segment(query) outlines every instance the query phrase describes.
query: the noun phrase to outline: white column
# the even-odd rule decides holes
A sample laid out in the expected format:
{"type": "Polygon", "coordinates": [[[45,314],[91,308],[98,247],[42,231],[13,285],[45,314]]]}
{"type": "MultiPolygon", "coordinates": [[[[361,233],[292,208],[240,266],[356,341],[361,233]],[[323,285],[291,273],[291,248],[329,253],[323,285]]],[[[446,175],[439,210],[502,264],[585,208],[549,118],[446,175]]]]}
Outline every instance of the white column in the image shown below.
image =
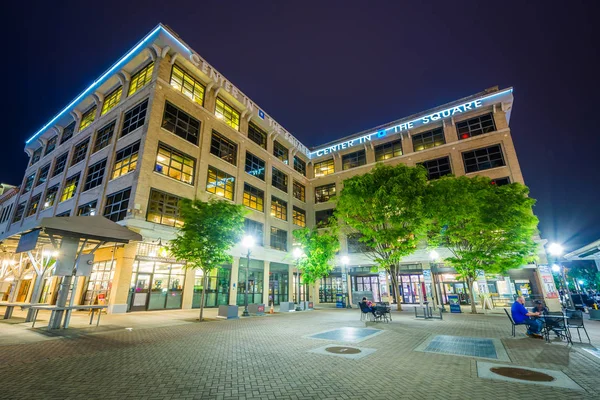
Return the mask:
{"type": "Polygon", "coordinates": [[[233,257],[232,267],[231,269],[230,286],[229,305],[237,305],[238,282],[239,266],[240,257],[233,257]]]}
{"type": "Polygon", "coordinates": [[[264,265],[263,290],[263,301],[262,301],[266,308],[270,307],[269,298],[270,276],[270,262],[268,261],[263,261],[264,265]]]}

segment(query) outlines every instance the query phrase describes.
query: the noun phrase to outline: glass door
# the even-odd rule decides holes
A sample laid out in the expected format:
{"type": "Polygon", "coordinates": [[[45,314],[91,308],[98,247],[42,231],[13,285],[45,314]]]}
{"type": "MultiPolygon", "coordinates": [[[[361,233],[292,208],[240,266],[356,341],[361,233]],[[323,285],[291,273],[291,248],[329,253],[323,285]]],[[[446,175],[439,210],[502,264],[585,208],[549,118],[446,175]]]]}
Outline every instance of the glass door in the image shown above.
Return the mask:
{"type": "Polygon", "coordinates": [[[140,273],[137,276],[132,286],[131,290],[132,294],[131,299],[130,311],[144,311],[147,309],[148,299],[149,301],[150,284],[152,276],[151,274],[144,274],[140,273]]]}

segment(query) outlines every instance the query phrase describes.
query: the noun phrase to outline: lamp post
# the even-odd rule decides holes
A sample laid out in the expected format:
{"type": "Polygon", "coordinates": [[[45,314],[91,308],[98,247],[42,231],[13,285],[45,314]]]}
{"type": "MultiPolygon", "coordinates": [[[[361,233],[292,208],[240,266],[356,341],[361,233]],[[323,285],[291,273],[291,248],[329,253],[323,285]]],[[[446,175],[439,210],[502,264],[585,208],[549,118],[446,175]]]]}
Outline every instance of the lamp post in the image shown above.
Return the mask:
{"type": "Polygon", "coordinates": [[[297,275],[297,303],[295,311],[302,311],[302,309],[300,306],[300,272],[298,264],[300,259],[300,258],[304,256],[303,250],[297,247],[293,249],[293,255],[296,261],[297,275]]]}
{"type": "Polygon", "coordinates": [[[571,304],[571,300],[569,292],[568,285],[566,279],[565,270],[564,266],[558,264],[559,262],[559,257],[563,254],[564,250],[563,246],[557,243],[551,243],[548,247],[548,251],[555,259],[556,263],[552,266],[552,270],[560,274],[561,278],[561,283],[563,287],[565,298],[565,304],[568,308],[571,304]]]}
{"type": "Polygon", "coordinates": [[[246,265],[245,288],[245,293],[244,310],[242,314],[243,317],[249,317],[248,306],[248,296],[249,274],[249,265],[250,261],[251,249],[254,245],[254,237],[247,235],[242,239],[242,246],[247,249],[246,260],[246,265]]]}
{"type": "Polygon", "coordinates": [[[346,308],[352,308],[349,301],[349,297],[347,287],[348,280],[347,271],[347,266],[349,263],[349,257],[345,255],[341,257],[341,261],[343,266],[342,280],[343,290],[344,300],[346,304],[346,308]]]}

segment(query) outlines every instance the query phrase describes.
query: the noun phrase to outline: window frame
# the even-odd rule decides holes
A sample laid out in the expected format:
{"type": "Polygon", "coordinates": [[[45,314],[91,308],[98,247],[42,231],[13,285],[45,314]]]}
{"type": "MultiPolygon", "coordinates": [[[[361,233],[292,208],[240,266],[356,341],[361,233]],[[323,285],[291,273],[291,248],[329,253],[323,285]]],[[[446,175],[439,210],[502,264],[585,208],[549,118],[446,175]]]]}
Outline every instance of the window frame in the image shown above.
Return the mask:
{"type": "Polygon", "coordinates": [[[449,155],[448,156],[444,156],[429,160],[424,161],[417,164],[422,166],[426,169],[427,173],[427,180],[434,180],[453,173],[452,168],[451,159],[449,155]],[[440,160],[447,160],[448,170],[446,173],[440,169],[440,160]],[[436,166],[430,165],[424,165],[427,163],[432,163],[436,161],[436,166]],[[434,176],[432,178],[432,168],[435,167],[434,176]]]}
{"type": "Polygon", "coordinates": [[[427,131],[412,135],[411,138],[413,146],[413,152],[422,151],[433,148],[441,146],[447,143],[443,127],[439,127],[427,131]],[[422,148],[418,148],[417,144],[417,140],[419,141],[422,148]],[[442,137],[442,141],[440,143],[436,138],[442,137]]]}
{"type": "Polygon", "coordinates": [[[65,183],[62,189],[60,197],[59,202],[60,203],[67,201],[75,197],[79,184],[81,172],[78,172],[65,180],[65,183]]]}
{"type": "Polygon", "coordinates": [[[43,146],[40,146],[33,152],[31,157],[29,166],[32,166],[38,162],[42,158],[43,146]]]}
{"type": "Polygon", "coordinates": [[[335,163],[334,158],[329,158],[329,159],[314,163],[314,176],[315,178],[330,175],[335,173],[335,163]],[[317,170],[319,170],[319,173],[317,173],[317,170]],[[322,171],[327,171],[323,173],[322,172],[322,171]]]}
{"type": "Polygon", "coordinates": [[[244,181],[243,195],[242,204],[247,207],[254,210],[264,213],[265,193],[264,191],[249,184],[244,181]],[[256,204],[256,207],[252,207],[251,204],[256,204]]]}
{"type": "Polygon", "coordinates": [[[121,85],[116,88],[104,97],[103,103],[102,101],[101,117],[109,112],[119,104],[122,96],[123,86],[121,85]]]}
{"type": "Polygon", "coordinates": [[[488,113],[477,116],[461,121],[455,123],[458,139],[461,140],[467,139],[471,137],[477,136],[496,131],[496,126],[494,116],[492,112],[488,113]],[[485,118],[490,118],[485,121],[481,120],[485,118]],[[484,126],[484,122],[488,124],[484,126]],[[490,121],[492,125],[489,125],[490,121]]]}
{"type": "Polygon", "coordinates": [[[306,177],[306,162],[297,156],[293,156],[293,167],[295,171],[306,177]]]}
{"type": "Polygon", "coordinates": [[[69,151],[66,152],[56,157],[53,169],[51,178],[52,178],[64,172],[66,168],[69,156],[69,151]]]}
{"type": "Polygon", "coordinates": [[[42,210],[45,210],[54,206],[56,203],[59,191],[59,184],[56,184],[51,187],[47,188],[44,194],[44,201],[42,210]],[[49,201],[49,199],[51,199],[51,203],[47,205],[46,205],[49,201]]]}
{"type": "Polygon", "coordinates": [[[342,155],[342,170],[347,170],[355,168],[366,165],[366,149],[362,149],[357,151],[350,153],[342,155]]]}
{"type": "Polygon", "coordinates": [[[129,187],[107,195],[106,194],[106,199],[102,214],[105,218],[109,219],[114,222],[120,221],[126,218],[127,214],[128,206],[131,199],[131,187],[129,187]],[[122,193],[124,197],[116,202],[110,202],[111,197],[113,199],[122,193]],[[112,218],[113,215],[118,215],[116,220],[112,218]],[[118,204],[119,208],[115,210],[114,206],[118,204]],[[122,207],[125,202],[126,205],[124,209],[122,207]],[[125,193],[127,193],[127,197],[125,201],[125,195],[125,193]],[[110,207],[110,212],[107,213],[107,211],[110,207]],[[122,213],[125,213],[121,216],[121,215],[122,213]]]}
{"type": "Polygon", "coordinates": [[[230,140],[213,129],[212,134],[210,148],[210,154],[211,154],[228,163],[232,165],[237,166],[238,144],[230,140]],[[229,151],[225,153],[225,158],[221,153],[225,151],[229,151]],[[233,157],[230,156],[233,154],[233,157]],[[229,160],[231,157],[231,161],[229,160]]]}
{"type": "Polygon", "coordinates": [[[287,165],[288,163],[289,165],[289,148],[288,148],[276,140],[274,140],[273,143],[273,155],[278,159],[287,165]]]}
{"type": "Polygon", "coordinates": [[[336,184],[335,182],[333,183],[327,184],[316,187],[315,188],[315,204],[321,203],[325,203],[331,201],[331,198],[335,196],[337,192],[336,184]],[[321,194],[322,198],[327,198],[325,199],[319,200],[319,192],[322,191],[326,190],[326,194],[325,192],[321,194]]]}
{"type": "Polygon", "coordinates": [[[272,167],[272,176],[271,185],[279,190],[283,192],[288,193],[289,189],[289,178],[287,174],[280,170],[275,167],[272,167]]]}
{"type": "Polygon", "coordinates": [[[218,120],[223,122],[234,130],[239,131],[240,127],[240,113],[232,106],[221,98],[217,96],[215,103],[215,109],[214,113],[218,120]],[[220,101],[223,104],[219,104],[220,101]]]}
{"type": "Polygon", "coordinates": [[[195,183],[196,159],[162,142],[158,142],[156,159],[154,165],[154,172],[186,184],[193,186],[195,183]],[[167,157],[168,165],[165,163],[159,162],[158,157],[161,156],[167,157]],[[180,175],[180,179],[170,174],[171,171],[178,171],[180,175]],[[179,162],[176,160],[172,160],[174,155],[181,158],[183,162],[179,162]],[[181,169],[179,169],[172,163],[181,163],[181,169]],[[186,173],[184,167],[187,167],[191,169],[191,173],[186,173]],[[157,171],[159,164],[162,168],[162,170],[168,172],[157,171]],[[161,150],[169,153],[168,158],[165,153],[161,154],[161,150]],[[187,176],[191,179],[188,181],[183,178],[187,176]],[[191,161],[191,165],[187,163],[191,161]]]}
{"type": "Polygon", "coordinates": [[[76,144],[71,157],[71,161],[69,167],[71,167],[85,160],[86,158],[90,139],[89,137],[76,144]]]}
{"type": "Polygon", "coordinates": [[[235,197],[235,191],[236,177],[211,165],[208,165],[207,174],[207,178],[206,182],[205,191],[219,197],[234,201],[235,197]],[[211,180],[211,172],[214,174],[214,191],[209,190],[209,185],[213,183],[211,180]],[[223,191],[223,196],[219,195],[219,189],[223,191]],[[219,185],[219,182],[225,182],[224,185],[219,185]],[[226,196],[229,193],[231,193],[231,197],[226,196]],[[228,190],[229,187],[232,190],[228,190]]]}
{"type": "Polygon", "coordinates": [[[267,134],[262,129],[252,122],[249,122],[248,129],[248,138],[255,143],[265,150],[267,149],[267,134]]]}
{"type": "Polygon", "coordinates": [[[288,245],[287,234],[286,230],[271,226],[270,237],[270,247],[277,250],[283,251],[287,251],[288,245]],[[277,247],[276,245],[279,240],[284,245],[281,247],[277,247]]]}
{"type": "Polygon", "coordinates": [[[293,197],[303,202],[306,202],[306,186],[294,179],[293,180],[293,197]],[[301,189],[299,191],[295,190],[297,189],[301,189]],[[296,195],[299,194],[299,196],[296,195]]]}
{"type": "Polygon", "coordinates": [[[58,135],[55,135],[47,141],[46,146],[45,144],[44,156],[48,155],[56,149],[56,145],[58,141],[58,135]]]}
{"type": "Polygon", "coordinates": [[[265,182],[266,176],[266,162],[259,157],[248,151],[246,151],[245,165],[244,167],[246,173],[259,179],[265,182]],[[258,174],[253,174],[252,171],[258,171],[258,174]]]}
{"type": "Polygon", "coordinates": [[[275,196],[271,196],[271,206],[270,215],[273,217],[283,221],[288,221],[288,205],[287,201],[281,199],[275,196]]]}
{"type": "Polygon", "coordinates": [[[97,199],[82,205],[77,208],[77,216],[91,216],[92,214],[91,213],[93,209],[94,211],[94,216],[97,212],[97,199]],[[86,210],[87,207],[87,212],[81,212],[86,210]]]}
{"type": "Polygon", "coordinates": [[[179,137],[196,146],[199,144],[200,136],[201,122],[169,101],[166,100],[161,123],[161,128],[179,137]]]}
{"type": "Polygon", "coordinates": [[[97,105],[92,105],[88,110],[83,113],[80,122],[78,131],[80,132],[84,130],[92,124],[95,120],[97,109],[97,105]]]}
{"type": "Polygon", "coordinates": [[[119,137],[121,138],[133,132],[138,129],[143,128],[145,122],[148,109],[149,100],[150,99],[146,98],[128,109],[123,115],[123,120],[121,126],[120,135],[119,137]],[[140,117],[143,113],[143,115],[140,119],[140,117]]]}
{"type": "Polygon", "coordinates": [[[40,168],[35,181],[34,187],[37,187],[42,184],[46,182],[47,182],[50,172],[51,163],[49,163],[40,168]],[[44,171],[45,169],[45,174],[43,173],[44,171]]]}
{"type": "Polygon", "coordinates": [[[204,84],[189,73],[182,67],[177,64],[173,64],[169,81],[170,86],[184,95],[197,104],[203,107],[204,105],[206,88],[204,84]],[[174,72],[177,68],[180,72],[181,78],[181,82],[177,81],[174,82],[174,72]],[[197,96],[196,93],[196,87],[202,88],[200,89],[201,95],[197,96]],[[189,84],[193,84],[192,85],[190,90],[189,84]],[[188,83],[188,87],[186,87],[186,83],[188,83]],[[199,97],[200,101],[196,101],[199,97]]]}
{"type": "Polygon", "coordinates": [[[139,69],[136,73],[131,75],[131,77],[127,95],[127,97],[130,97],[136,93],[152,81],[152,77],[154,70],[154,61],[150,61],[149,63],[139,69]]]}
{"type": "Polygon", "coordinates": [[[292,206],[292,220],[294,225],[298,226],[303,228],[306,227],[306,211],[296,206],[292,206]]]}
{"type": "Polygon", "coordinates": [[[107,158],[106,158],[91,165],[87,169],[86,176],[83,188],[83,193],[103,184],[107,163],[107,158]]]}
{"type": "Polygon", "coordinates": [[[113,180],[133,172],[137,169],[137,164],[139,160],[140,140],[117,151],[114,158],[113,166],[111,169],[111,176],[110,180],[113,180]],[[116,176],[115,176],[117,169],[121,172],[116,176]],[[129,150],[131,154],[126,154],[129,150]],[[123,161],[127,159],[128,160],[126,163],[123,161]],[[123,172],[126,168],[127,172],[123,172]],[[131,167],[132,163],[135,166],[131,167]],[[135,155],[135,161],[133,159],[135,155]]]}
{"type": "Polygon", "coordinates": [[[64,128],[61,134],[61,136],[60,145],[61,145],[73,137],[75,129],[76,123],[76,121],[74,120],[64,128]]]}
{"type": "Polygon", "coordinates": [[[92,148],[92,154],[93,154],[107,147],[111,144],[112,140],[115,130],[116,124],[116,120],[113,120],[96,131],[92,148]]]}
{"type": "Polygon", "coordinates": [[[469,150],[461,153],[466,174],[502,167],[506,166],[506,161],[504,157],[502,146],[498,144],[493,145],[481,148],[469,150]],[[499,158],[492,159],[492,155],[499,155],[499,158]],[[493,149],[498,149],[493,154],[489,151],[493,149]],[[468,162],[474,159],[474,163],[470,163],[468,162]],[[467,156],[473,154],[468,159],[467,156]],[[489,167],[485,165],[489,163],[489,167]],[[500,164],[497,164],[499,160],[500,164]]]}
{"type": "Polygon", "coordinates": [[[256,244],[261,245],[259,246],[264,246],[264,223],[247,218],[245,218],[244,223],[244,231],[246,235],[252,236],[255,240],[256,244]],[[258,227],[258,225],[260,229],[254,229],[258,227]]]}
{"type": "Polygon", "coordinates": [[[375,160],[377,162],[381,162],[393,158],[398,157],[403,155],[402,140],[403,139],[399,139],[391,141],[375,146],[374,150],[375,160]]]}
{"type": "Polygon", "coordinates": [[[146,215],[146,221],[157,224],[176,228],[180,228],[183,226],[184,222],[181,216],[181,202],[183,198],[151,187],[149,193],[147,210],[146,215]],[[151,214],[156,211],[153,215],[159,216],[159,223],[151,218],[151,214]],[[164,223],[164,219],[173,219],[173,223],[164,223]],[[153,195],[163,196],[158,199],[153,199],[153,195]],[[175,200],[176,206],[169,202],[169,200],[175,200]],[[166,212],[173,209],[173,213],[166,212]],[[155,207],[154,211],[151,207],[155,207]]]}
{"type": "Polygon", "coordinates": [[[25,212],[24,217],[27,218],[36,214],[39,208],[39,204],[41,200],[41,197],[42,193],[40,192],[29,199],[26,211],[25,212]]]}

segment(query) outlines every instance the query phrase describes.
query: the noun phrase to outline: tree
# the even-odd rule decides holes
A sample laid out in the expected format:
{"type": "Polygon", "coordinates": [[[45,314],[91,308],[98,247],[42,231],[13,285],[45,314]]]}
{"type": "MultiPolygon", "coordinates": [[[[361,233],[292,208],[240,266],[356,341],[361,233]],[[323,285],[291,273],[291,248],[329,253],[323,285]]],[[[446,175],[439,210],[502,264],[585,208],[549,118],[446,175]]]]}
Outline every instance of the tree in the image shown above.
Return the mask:
{"type": "Polygon", "coordinates": [[[569,286],[575,287],[572,280],[584,282],[583,288],[599,289],[600,285],[600,272],[593,261],[589,260],[577,260],[569,262],[567,274],[569,286]]]}
{"type": "Polygon", "coordinates": [[[210,272],[222,264],[232,262],[232,257],[228,252],[235,244],[239,243],[243,234],[244,218],[245,211],[242,205],[238,205],[222,200],[213,200],[206,202],[195,200],[183,199],[180,204],[182,218],[184,223],[177,236],[169,245],[169,252],[178,260],[186,262],[186,268],[199,269],[203,271],[203,280],[199,320],[203,321],[203,310],[205,302],[205,292],[210,272]]]}
{"type": "Polygon", "coordinates": [[[430,183],[426,202],[431,221],[429,240],[430,245],[448,248],[453,255],[444,260],[455,268],[459,275],[467,281],[472,312],[476,314],[473,287],[479,269],[490,273],[501,273],[513,268],[517,268],[534,260],[537,248],[533,238],[537,231],[538,220],[531,209],[536,201],[528,196],[529,191],[527,187],[519,183],[515,183],[498,187],[485,177],[475,177],[471,178],[463,177],[445,177],[430,183]]]}
{"type": "Polygon", "coordinates": [[[401,164],[393,167],[379,164],[369,173],[352,177],[344,181],[344,187],[339,196],[335,216],[361,235],[359,241],[373,251],[367,253],[379,266],[387,271],[391,277],[394,297],[398,305],[398,309],[401,310],[400,300],[398,294],[398,278],[399,264],[402,258],[411,254],[415,251],[419,240],[423,235],[427,226],[423,201],[427,183],[427,173],[423,167],[411,167],[401,164]]]}
{"type": "Polygon", "coordinates": [[[311,284],[328,275],[334,268],[334,264],[332,263],[339,248],[339,240],[335,224],[332,220],[328,229],[306,228],[300,229],[293,231],[293,235],[296,241],[301,247],[305,255],[297,261],[297,268],[302,271],[304,284],[311,284]]]}

